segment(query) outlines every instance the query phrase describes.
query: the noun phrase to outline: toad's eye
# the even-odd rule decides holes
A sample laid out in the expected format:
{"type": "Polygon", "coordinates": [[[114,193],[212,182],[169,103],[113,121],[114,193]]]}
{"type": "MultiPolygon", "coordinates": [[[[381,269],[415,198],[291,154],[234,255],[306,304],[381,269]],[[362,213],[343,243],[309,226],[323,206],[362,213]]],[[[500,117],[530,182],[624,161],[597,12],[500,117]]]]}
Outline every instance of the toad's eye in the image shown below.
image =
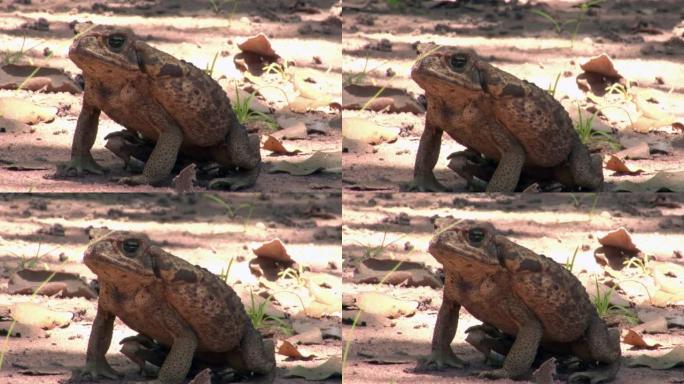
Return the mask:
{"type": "Polygon", "coordinates": [[[113,34],[108,37],[107,42],[110,48],[115,49],[119,49],[124,45],[125,41],[125,36],[124,36],[120,34],[113,34]]]}
{"type": "Polygon", "coordinates": [[[467,58],[466,55],[462,54],[455,54],[450,57],[449,63],[454,70],[461,70],[465,68],[467,62],[467,58]]]}
{"type": "Polygon", "coordinates": [[[132,238],[130,239],[126,239],[123,243],[122,248],[127,257],[131,257],[135,254],[140,247],[140,240],[132,238]]]}
{"type": "Polygon", "coordinates": [[[474,246],[478,246],[481,244],[485,237],[485,233],[483,229],[478,228],[474,228],[474,229],[469,230],[467,235],[469,243],[474,246]]]}

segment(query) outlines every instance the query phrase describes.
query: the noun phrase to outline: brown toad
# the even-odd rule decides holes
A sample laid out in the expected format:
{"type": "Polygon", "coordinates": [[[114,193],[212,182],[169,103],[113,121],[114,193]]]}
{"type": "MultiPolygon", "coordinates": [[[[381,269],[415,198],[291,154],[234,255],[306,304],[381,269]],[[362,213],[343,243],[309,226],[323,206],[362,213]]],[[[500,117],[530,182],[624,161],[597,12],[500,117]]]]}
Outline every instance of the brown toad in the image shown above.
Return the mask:
{"type": "Polygon", "coordinates": [[[153,245],[145,235],[118,231],[109,233],[93,241],[84,254],[84,262],[98,277],[100,292],[97,312],[88,344],[85,369],[81,372],[81,376],[117,378],[118,374],[108,364],[105,355],[110,345],[115,317],[119,317],[126,325],[140,333],[141,338],[149,338],[170,349],[160,369],[156,383],[165,384],[177,384],[184,380],[194,359],[213,364],[230,366],[238,370],[263,374],[267,381],[271,382],[275,371],[274,351],[266,348],[259,332],[255,330],[238,295],[219,278],[205,269],[191,264],[153,245]]]}
{"type": "Polygon", "coordinates": [[[453,352],[450,345],[455,335],[461,306],[479,320],[515,338],[501,369],[483,372],[482,376],[493,378],[519,378],[528,373],[539,348],[574,355],[587,362],[599,362],[607,365],[606,369],[575,373],[570,376],[570,381],[589,379],[593,383],[613,380],[619,368],[621,354],[619,334],[614,328],[609,332],[604,322],[598,315],[584,288],[575,276],[553,260],[514,243],[495,232],[495,228],[489,223],[463,220],[439,229],[430,242],[429,251],[444,267],[445,281],[442,304],[438,314],[433,336],[431,355],[419,364],[419,370],[440,369],[448,366],[461,368],[465,365],[453,352]]]}
{"type": "Polygon", "coordinates": [[[169,177],[179,152],[199,160],[213,160],[227,169],[241,168],[245,173],[227,181],[233,190],[255,184],[261,161],[258,136],[249,136],[244,126],[239,123],[231,107],[230,101],[220,85],[204,72],[191,64],[154,48],[137,38],[129,28],[110,26],[96,26],[78,35],[69,49],[69,57],[83,72],[85,86],[82,109],[77,122],[72,146],[70,162],[60,167],[57,174],[64,175],[89,173],[102,174],[105,170],[96,163],[90,152],[96,137],[100,112],[104,111],[114,121],[156,143],[141,175],[120,179],[125,184],[157,184],[169,177]]]}
{"type": "Polygon", "coordinates": [[[411,76],[425,92],[427,100],[427,112],[424,132],[421,137],[414,168],[414,178],[409,188],[422,191],[444,191],[445,187],[438,182],[433,173],[439,156],[442,133],[446,131],[454,140],[489,159],[497,161],[498,165],[486,188],[490,192],[513,192],[523,168],[548,168],[559,174],[558,179],[572,187],[594,190],[601,189],[603,181],[602,164],[599,156],[590,156],[586,146],[582,144],[565,109],[547,92],[528,82],[520,79],[491,65],[483,60],[472,50],[445,46],[428,48],[428,52],[413,65],[411,76]]]}

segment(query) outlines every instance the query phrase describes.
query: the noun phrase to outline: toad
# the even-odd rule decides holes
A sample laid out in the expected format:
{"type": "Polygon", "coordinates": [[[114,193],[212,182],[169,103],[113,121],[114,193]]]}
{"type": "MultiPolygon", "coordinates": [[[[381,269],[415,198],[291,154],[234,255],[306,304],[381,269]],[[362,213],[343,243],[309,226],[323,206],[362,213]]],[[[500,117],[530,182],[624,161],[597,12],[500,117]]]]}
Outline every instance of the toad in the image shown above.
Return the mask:
{"type": "Polygon", "coordinates": [[[447,190],[435,177],[433,171],[439,157],[442,134],[445,130],[452,138],[474,152],[498,163],[486,187],[487,192],[513,192],[524,168],[542,168],[552,170],[559,180],[569,187],[587,190],[601,190],[603,182],[602,163],[600,156],[592,156],[580,139],[566,110],[550,94],[531,83],[520,79],[491,65],[479,57],[473,50],[453,47],[426,45],[427,52],[416,61],[411,74],[414,81],[425,90],[427,105],[425,128],[421,137],[414,167],[414,178],[409,185],[410,190],[439,192],[447,190]]]}
{"type": "Polygon", "coordinates": [[[585,289],[573,274],[553,260],[517,244],[498,234],[491,223],[463,220],[441,227],[430,241],[429,252],[443,265],[445,277],[443,301],[438,314],[432,341],[432,354],[418,364],[418,371],[456,367],[463,368],[466,364],[455,355],[450,346],[455,335],[461,306],[488,326],[514,338],[514,342],[506,354],[502,368],[483,372],[479,375],[489,378],[521,378],[528,374],[539,349],[577,356],[583,361],[591,363],[600,362],[605,368],[573,373],[569,382],[587,380],[593,383],[607,382],[614,378],[619,368],[621,355],[619,333],[616,329],[609,330],[598,314],[585,289]]]}
{"type": "Polygon", "coordinates": [[[132,30],[123,27],[98,25],[78,34],[69,50],[69,58],[82,70],[85,84],[83,104],[76,126],[72,145],[70,162],[59,167],[57,176],[79,176],[85,173],[103,174],[105,170],[93,159],[91,152],[97,133],[100,114],[103,110],[111,119],[133,132],[155,143],[154,148],[146,162],[142,174],[120,179],[122,183],[134,185],[143,184],[159,184],[168,178],[180,152],[199,161],[214,161],[226,169],[244,171],[226,181],[231,189],[245,188],[255,184],[261,161],[258,136],[248,136],[245,126],[239,123],[226,94],[218,83],[203,71],[193,65],[154,48],[135,36],[132,30]]]}
{"type": "Polygon", "coordinates": [[[84,262],[98,277],[100,288],[97,312],[89,339],[85,367],[80,373],[81,377],[117,379],[119,375],[107,362],[105,355],[110,345],[115,317],[120,319],[128,326],[141,334],[133,340],[153,340],[168,350],[155,382],[161,384],[178,384],[183,382],[194,360],[204,361],[209,364],[229,366],[238,370],[259,374],[267,382],[272,382],[275,370],[274,350],[267,348],[258,331],[254,328],[238,295],[221,279],[207,270],[189,263],[152,244],[145,234],[115,231],[107,233],[93,241],[84,253],[84,262]]]}

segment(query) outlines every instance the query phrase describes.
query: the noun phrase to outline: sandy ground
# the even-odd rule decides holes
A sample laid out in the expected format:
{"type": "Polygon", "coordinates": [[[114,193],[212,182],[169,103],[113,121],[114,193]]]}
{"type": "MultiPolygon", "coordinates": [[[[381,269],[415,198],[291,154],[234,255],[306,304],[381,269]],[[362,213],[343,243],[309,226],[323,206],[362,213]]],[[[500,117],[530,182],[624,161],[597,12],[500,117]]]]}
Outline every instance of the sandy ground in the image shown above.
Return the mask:
{"type": "MultiPolygon", "coordinates": [[[[634,242],[645,255],[653,256],[660,262],[670,261],[682,266],[681,254],[684,241],[683,227],[684,199],[680,196],[629,195],[601,196],[596,203],[593,195],[572,196],[560,194],[502,196],[405,194],[404,193],[346,193],[343,198],[344,210],[343,244],[345,305],[363,292],[380,292],[406,303],[418,303],[418,308],[413,316],[386,319],[386,324],[356,327],[354,332],[343,315],[345,342],[351,341],[349,360],[343,374],[345,383],[486,383],[493,382],[473,377],[474,372],[486,368],[480,353],[464,341],[464,330],[480,322],[462,309],[457,332],[452,347],[458,356],[472,365],[466,370],[451,369],[443,372],[419,374],[413,372],[418,357],[429,353],[433,329],[441,300],[441,289],[352,283],[356,273],[355,264],[367,257],[369,249],[377,249],[384,243],[384,251],[376,254],[378,258],[425,263],[433,272],[442,266],[425,250],[433,233],[432,218],[450,216],[460,219],[489,220],[512,241],[563,263],[578,249],[573,271],[582,281],[592,281],[596,275],[600,282],[605,279],[604,268],[597,264],[594,255],[599,248],[598,234],[622,227],[629,228],[634,242]],[[384,366],[369,362],[375,360],[385,361],[384,366]]],[[[623,366],[615,383],[674,383],[682,378],[682,367],[667,371],[657,371],[644,368],[628,368],[623,366]]],[[[665,333],[647,335],[648,340],[662,344],[657,350],[634,350],[625,343],[621,345],[623,356],[627,358],[643,354],[660,355],[677,346],[684,345],[684,331],[674,326],[665,333]]],[[[653,310],[641,293],[634,297],[624,292],[618,292],[626,299],[631,311],[653,310]]],[[[674,316],[684,314],[684,308],[681,304],[659,309],[661,313],[674,316]]],[[[626,328],[625,319],[609,318],[610,324],[626,328]]]]}
{"type": "MultiPolygon", "coordinates": [[[[632,87],[632,93],[643,99],[646,94],[656,95],[657,107],[682,122],[684,106],[684,67],[680,49],[669,55],[662,52],[669,38],[681,43],[684,25],[677,1],[651,1],[646,8],[636,1],[604,2],[585,16],[573,40],[574,24],[568,24],[562,34],[557,34],[551,22],[533,14],[533,10],[544,11],[562,22],[578,18],[577,1],[518,2],[532,5],[513,7],[502,2],[463,2],[431,8],[426,5],[439,2],[401,1],[395,8],[377,0],[372,7],[350,9],[344,13],[343,46],[343,67],[345,84],[386,86],[404,90],[416,97],[425,93],[410,77],[410,70],[416,57],[415,44],[428,42],[473,48],[495,66],[546,89],[560,76],[555,95],[569,112],[573,120],[578,120],[577,103],[581,106],[585,118],[589,116],[587,94],[578,88],[576,78],[582,71],[579,66],[591,57],[604,53],[610,56],[621,75],[638,86],[632,87]],[[653,34],[639,32],[639,26],[653,27],[653,34]]],[[[424,127],[424,114],[396,113],[344,110],[344,119],[356,117],[369,121],[370,125],[401,130],[395,142],[374,145],[371,150],[344,153],[344,188],[355,190],[378,190],[399,191],[402,185],[411,181],[419,139],[424,127]]],[[[640,142],[659,143],[672,147],[668,154],[653,154],[647,159],[627,161],[632,170],[643,169],[643,173],[632,176],[618,175],[604,168],[605,190],[613,189],[616,183],[626,180],[639,181],[649,178],[659,171],[676,171],[684,169],[684,141],[681,130],[669,126],[653,129],[648,133],[632,133],[627,116],[636,121],[638,113],[620,111],[621,102],[613,100],[594,121],[594,128],[611,132],[614,140],[625,146],[632,146],[640,142]]],[[[466,191],[465,181],[447,167],[447,155],[465,148],[445,134],[442,140],[441,150],[435,173],[439,180],[454,191],[466,191]]],[[[605,157],[620,150],[595,142],[590,144],[591,150],[605,157]]]]}
{"type": "MultiPolygon", "coordinates": [[[[341,215],[339,194],[303,194],[295,196],[247,194],[219,196],[236,210],[231,218],[224,206],[204,195],[189,195],[181,197],[160,194],[0,195],[0,267],[0,308],[8,309],[12,304],[31,301],[28,295],[8,295],[8,277],[22,264],[40,270],[47,269],[77,273],[90,283],[96,277],[82,262],[83,252],[88,242],[86,228],[91,226],[144,232],[166,251],[218,274],[225,270],[233,257],[228,282],[249,306],[250,290],[259,295],[268,295],[279,288],[298,293],[305,303],[312,301],[307,289],[286,278],[266,283],[250,271],[249,262],[255,258],[252,249],[257,245],[275,238],[281,239],[292,258],[304,268],[303,279],[323,279],[338,296],[341,289],[341,258],[340,237],[341,215]],[[61,225],[62,233],[45,234],[49,229],[61,225]]],[[[63,383],[70,375],[70,371],[83,366],[89,334],[96,311],[96,300],[37,296],[33,301],[50,309],[71,312],[75,317],[68,326],[10,339],[0,377],[3,383],[63,383]]],[[[319,365],[329,357],[341,355],[341,340],[333,338],[299,348],[318,356],[311,361],[299,361],[281,356],[277,357],[278,383],[304,383],[303,379],[286,379],[282,377],[286,368],[302,365],[309,367],[319,365]]],[[[285,322],[302,321],[320,328],[340,327],[339,311],[316,319],[299,313],[302,307],[290,300],[274,306],[268,312],[289,319],[285,322]]],[[[140,382],[136,367],[118,351],[118,340],[136,334],[117,319],[112,344],[107,356],[114,368],[126,374],[125,383],[140,382]]],[[[270,326],[261,330],[268,337],[281,340],[287,337],[276,327],[270,326]]]]}
{"type": "MultiPolygon", "coordinates": [[[[37,65],[63,69],[74,76],[81,72],[66,56],[74,34],[68,23],[75,21],[128,26],[154,47],[190,62],[202,69],[208,68],[217,54],[212,76],[227,90],[232,91],[236,85],[243,90],[249,85],[232,60],[240,52],[236,44],[248,37],[261,33],[268,36],[274,49],[298,75],[314,81],[318,91],[335,102],[340,102],[341,65],[340,28],[333,22],[323,22],[334,14],[334,1],[308,1],[308,12],[293,12],[286,2],[235,2],[218,1],[222,11],[214,13],[210,1],[153,1],[127,2],[66,1],[34,2],[28,5],[5,1],[0,4],[0,45],[3,56],[25,50],[19,64],[33,63],[37,65]],[[23,23],[34,22],[43,17],[49,24],[49,31],[38,31],[21,27],[23,23]],[[44,49],[49,49],[53,55],[45,59],[44,49]],[[106,3],[112,10],[101,11],[101,5],[106,3]]],[[[108,176],[88,176],[80,179],[54,180],[56,165],[68,161],[76,120],[81,109],[82,94],[52,93],[7,90],[0,92],[0,97],[16,97],[30,101],[40,106],[59,108],[61,112],[52,123],[41,123],[17,132],[0,133],[0,191],[69,192],[157,191],[168,192],[169,188],[130,187],[117,184],[116,179],[129,174],[123,169],[123,163],[104,147],[104,136],[123,128],[104,115],[100,119],[98,135],[93,150],[94,159],[112,171],[108,176]]],[[[341,188],[339,172],[297,177],[282,173],[271,174],[267,171],[282,161],[302,161],[318,151],[340,151],[340,110],[325,106],[303,114],[290,112],[286,102],[296,97],[292,83],[280,78],[276,73],[260,76],[269,86],[251,86],[260,91],[259,99],[282,129],[298,121],[309,128],[318,127],[318,133],[310,132],[302,139],[282,141],[288,151],[301,150],[296,156],[274,157],[269,150],[262,150],[262,171],[257,183],[250,191],[337,191],[341,188]]],[[[250,123],[247,127],[264,138],[275,132],[260,124],[250,123]]]]}

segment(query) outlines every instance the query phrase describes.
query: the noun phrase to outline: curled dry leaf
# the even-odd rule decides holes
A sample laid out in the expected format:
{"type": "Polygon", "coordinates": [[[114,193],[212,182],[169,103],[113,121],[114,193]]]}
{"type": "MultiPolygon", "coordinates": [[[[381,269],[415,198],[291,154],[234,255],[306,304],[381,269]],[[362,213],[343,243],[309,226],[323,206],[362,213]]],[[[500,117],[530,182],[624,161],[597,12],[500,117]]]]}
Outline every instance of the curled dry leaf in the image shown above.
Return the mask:
{"type": "Polygon", "coordinates": [[[81,87],[64,73],[63,69],[44,67],[38,67],[31,65],[24,65],[8,64],[0,67],[0,89],[16,89],[21,85],[23,90],[34,91],[44,90],[48,92],[68,92],[73,94],[82,93],[81,87]]]}
{"type": "Polygon", "coordinates": [[[52,329],[56,327],[63,327],[68,326],[73,317],[73,313],[62,311],[53,311],[41,305],[30,303],[20,303],[15,305],[12,311],[12,318],[21,324],[39,327],[43,329],[52,329]]]}
{"type": "Polygon", "coordinates": [[[678,366],[684,366],[684,346],[678,346],[664,355],[656,356],[642,355],[631,359],[627,359],[626,365],[630,367],[646,366],[652,369],[663,370],[671,369],[678,366]]]}
{"type": "Polygon", "coordinates": [[[308,367],[298,366],[287,370],[284,377],[302,377],[308,380],[315,381],[325,380],[334,377],[342,377],[342,361],[341,357],[335,356],[330,358],[322,364],[314,367],[308,367]]]}
{"type": "Polygon", "coordinates": [[[342,319],[343,323],[348,324],[353,324],[354,320],[356,320],[356,326],[379,327],[388,327],[392,325],[392,321],[385,317],[380,315],[365,312],[357,310],[351,310],[347,311],[343,311],[342,315],[342,319]]]}
{"type": "Polygon", "coordinates": [[[263,145],[263,149],[269,150],[275,154],[284,155],[294,155],[301,152],[300,150],[296,150],[292,151],[287,150],[279,140],[272,136],[268,135],[266,140],[263,145]]]}
{"type": "Polygon", "coordinates": [[[334,173],[341,173],[342,165],[341,153],[337,151],[326,152],[320,151],[315,153],[311,157],[299,162],[293,162],[283,161],[277,164],[268,171],[270,173],[285,172],[295,176],[303,176],[310,175],[317,172],[334,173]]]}
{"type": "Polygon", "coordinates": [[[598,236],[598,240],[600,244],[621,249],[629,253],[637,253],[640,251],[633,242],[629,233],[624,227],[621,227],[616,230],[598,236]]]}
{"type": "Polygon", "coordinates": [[[418,306],[418,303],[414,301],[409,301],[399,300],[384,294],[373,292],[365,292],[358,295],[356,300],[359,308],[366,313],[374,314],[390,318],[397,318],[403,316],[412,316],[415,312],[418,306]]]}
{"type": "Polygon", "coordinates": [[[637,183],[629,181],[625,181],[617,184],[614,191],[647,192],[684,192],[684,171],[674,172],[660,171],[651,178],[645,181],[637,183]]]}
{"type": "Polygon", "coordinates": [[[57,112],[57,108],[51,107],[41,107],[27,100],[16,98],[0,98],[0,116],[9,119],[14,120],[31,125],[43,122],[50,122],[54,120],[57,112]]]}
{"type": "Polygon", "coordinates": [[[304,354],[293,344],[287,340],[278,341],[277,353],[281,355],[301,360],[310,360],[316,356],[313,354],[304,354]]]}
{"type": "Polygon", "coordinates": [[[391,143],[396,141],[400,132],[400,129],[396,127],[385,127],[379,126],[366,119],[356,118],[346,118],[343,120],[342,131],[343,139],[363,142],[368,144],[375,145],[385,142],[391,143]]]}
{"type": "Polygon", "coordinates": [[[542,363],[537,370],[534,371],[532,375],[535,383],[538,384],[555,384],[554,377],[556,373],[556,359],[552,357],[542,363]]]}
{"type": "Polygon", "coordinates": [[[658,317],[632,328],[632,330],[636,332],[651,333],[666,333],[668,330],[668,324],[666,318],[663,316],[658,316],[658,317]]]}
{"type": "Polygon", "coordinates": [[[82,297],[88,299],[93,299],[97,298],[97,293],[84,282],[77,274],[64,272],[56,272],[48,270],[42,270],[22,269],[13,273],[10,277],[8,287],[9,294],[32,294],[41,286],[40,295],[53,296],[59,294],[63,297],[82,297]],[[44,282],[51,277],[50,281],[46,285],[44,282]]]}
{"type": "Polygon", "coordinates": [[[281,240],[275,239],[265,243],[256,248],[253,248],[253,252],[257,257],[261,257],[271,259],[276,261],[288,263],[293,262],[285,247],[281,240]]]}
{"type": "Polygon", "coordinates": [[[654,349],[660,346],[660,344],[655,344],[651,345],[644,340],[643,337],[633,330],[631,329],[627,329],[623,337],[623,343],[634,346],[637,349],[654,349]]]}
{"type": "Polygon", "coordinates": [[[174,191],[179,194],[188,193],[193,192],[194,188],[194,183],[196,176],[196,165],[192,163],[180,171],[177,176],[173,178],[172,182],[174,191]]]}
{"type": "Polygon", "coordinates": [[[579,66],[586,72],[590,72],[599,74],[612,79],[618,79],[622,77],[615,68],[613,63],[611,59],[604,53],[602,54],[591,58],[579,66]]]}
{"type": "Polygon", "coordinates": [[[242,51],[256,54],[264,57],[270,59],[276,59],[280,57],[273,49],[270,42],[267,37],[263,33],[259,33],[258,35],[250,37],[238,44],[238,48],[242,51]]]}
{"type": "Polygon", "coordinates": [[[615,155],[610,155],[608,160],[605,166],[606,169],[611,170],[617,174],[638,175],[644,171],[640,169],[632,170],[626,165],[625,161],[619,158],[615,155]]]}
{"type": "Polygon", "coordinates": [[[650,151],[648,143],[644,141],[642,141],[637,144],[614,154],[614,156],[623,159],[650,159],[650,151]]]}

